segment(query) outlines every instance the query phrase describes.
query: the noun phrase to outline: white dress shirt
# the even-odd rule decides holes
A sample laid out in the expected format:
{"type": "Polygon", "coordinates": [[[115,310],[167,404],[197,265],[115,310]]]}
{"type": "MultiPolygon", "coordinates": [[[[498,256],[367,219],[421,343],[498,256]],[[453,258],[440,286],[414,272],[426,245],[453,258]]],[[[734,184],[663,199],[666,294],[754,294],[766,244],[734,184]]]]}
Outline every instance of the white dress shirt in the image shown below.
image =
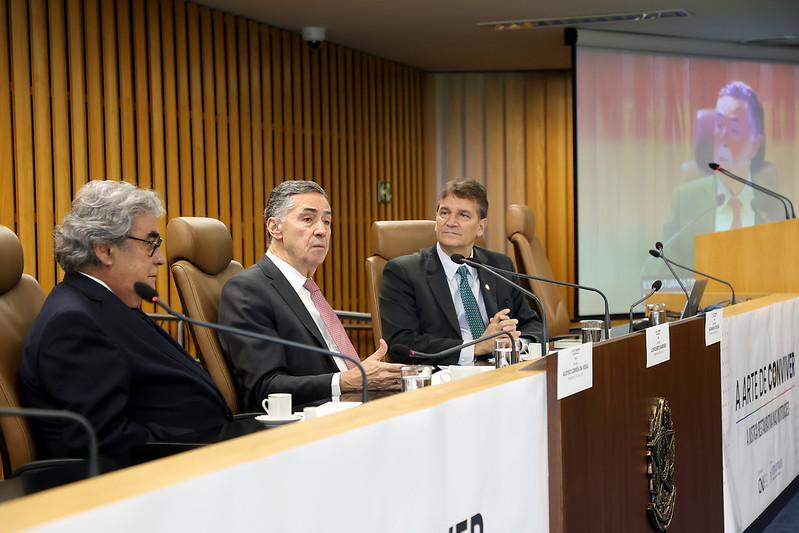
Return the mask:
{"type": "MultiPolygon", "coordinates": [[[[467,342],[473,339],[463,303],[460,294],[460,277],[457,273],[460,266],[451,260],[442,250],[439,243],[436,243],[436,249],[446,277],[452,300],[454,304],[463,341],[467,342]]],[[[477,272],[473,267],[466,265],[468,282],[477,303],[484,324],[488,325],[488,318],[477,272]]],[[[461,349],[458,364],[471,364],[474,360],[474,345],[461,349]]]]}
{"type": "MultiPolygon", "coordinates": [[[[339,353],[339,350],[321,316],[310,296],[310,292],[303,286],[307,278],[291,265],[281,259],[269,250],[267,250],[266,255],[275,265],[286,278],[301,300],[311,316],[325,341],[328,350],[339,353]]],[[[348,369],[343,359],[334,357],[335,362],[340,371],[334,374],[331,381],[331,393],[333,401],[338,401],[341,394],[340,381],[340,373],[348,369]]]]}
{"type": "MultiPolygon", "coordinates": [[[[720,177],[717,177],[717,195],[724,195],[724,201],[720,206],[716,208],[715,227],[715,231],[724,231],[730,229],[733,221],[733,213],[728,201],[732,196],[722,183],[720,177]]],[[[741,217],[741,227],[751,226],[755,224],[755,213],[751,205],[754,198],[754,188],[745,185],[737,197],[741,203],[741,207],[740,211],[741,217]]],[[[751,181],[751,176],[748,180],[751,181]]]]}

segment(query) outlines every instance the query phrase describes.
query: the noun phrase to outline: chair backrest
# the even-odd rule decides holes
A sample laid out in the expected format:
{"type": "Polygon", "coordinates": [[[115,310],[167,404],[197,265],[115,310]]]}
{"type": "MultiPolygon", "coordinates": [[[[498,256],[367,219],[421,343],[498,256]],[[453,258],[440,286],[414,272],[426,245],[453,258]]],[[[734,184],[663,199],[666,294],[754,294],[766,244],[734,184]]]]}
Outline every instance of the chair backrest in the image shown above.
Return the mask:
{"type": "Polygon", "coordinates": [[[372,225],[370,233],[370,256],[366,260],[366,276],[373,332],[376,346],[382,335],[379,298],[382,282],[384,265],[391,259],[416,252],[423,248],[428,248],[436,243],[435,224],[434,220],[405,220],[401,221],[375,221],[372,225]]]}
{"type": "MultiPolygon", "coordinates": [[[[26,333],[38,314],[45,300],[45,296],[38,282],[32,277],[23,273],[24,261],[22,247],[18,238],[14,232],[5,226],[0,226],[0,340],[0,407],[19,407],[18,388],[18,374],[26,333]]],[[[4,471],[4,476],[8,477],[18,466],[36,460],[35,445],[27,421],[19,417],[0,417],[0,427],[9,457],[4,457],[5,467],[10,467],[10,471],[4,471]]]]}
{"type": "MultiPolygon", "coordinates": [[[[366,260],[366,273],[373,332],[376,346],[382,336],[379,297],[383,276],[383,268],[388,261],[395,258],[417,252],[421,249],[433,246],[437,240],[435,229],[435,220],[403,220],[401,221],[375,221],[371,227],[370,236],[370,256],[366,260]]],[[[485,240],[481,236],[476,239],[475,245],[485,247],[485,240]]]]}
{"type": "MultiPolygon", "coordinates": [[[[243,270],[242,265],[233,259],[233,242],[229,231],[225,224],[217,219],[200,217],[179,217],[169,221],[166,232],[166,243],[167,259],[186,315],[197,320],[217,323],[219,306],[222,288],[231,277],[243,270]]],[[[216,332],[208,328],[189,326],[201,361],[225,397],[232,412],[238,414],[239,404],[236,389],[216,332]]]]}
{"type": "MultiPolygon", "coordinates": [[[[513,247],[518,271],[524,274],[551,279],[555,279],[544,248],[541,242],[535,235],[535,219],[532,211],[528,206],[513,204],[507,207],[506,218],[506,229],[507,235],[513,247]]],[[[570,321],[566,305],[557,285],[533,280],[521,279],[521,283],[539,297],[543,304],[546,314],[547,327],[549,336],[569,334],[570,321]]]]}

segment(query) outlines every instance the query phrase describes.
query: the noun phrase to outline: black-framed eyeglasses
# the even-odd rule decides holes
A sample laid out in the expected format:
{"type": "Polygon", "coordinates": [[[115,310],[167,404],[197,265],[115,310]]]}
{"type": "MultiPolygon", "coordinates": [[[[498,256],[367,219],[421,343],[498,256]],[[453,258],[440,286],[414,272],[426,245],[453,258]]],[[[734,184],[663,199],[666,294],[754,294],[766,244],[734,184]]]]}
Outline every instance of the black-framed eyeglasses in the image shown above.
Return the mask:
{"type": "Polygon", "coordinates": [[[126,238],[142,242],[150,246],[151,250],[150,257],[154,256],[154,254],[162,244],[163,240],[160,236],[156,241],[147,240],[127,235],[126,234],[126,238]]]}

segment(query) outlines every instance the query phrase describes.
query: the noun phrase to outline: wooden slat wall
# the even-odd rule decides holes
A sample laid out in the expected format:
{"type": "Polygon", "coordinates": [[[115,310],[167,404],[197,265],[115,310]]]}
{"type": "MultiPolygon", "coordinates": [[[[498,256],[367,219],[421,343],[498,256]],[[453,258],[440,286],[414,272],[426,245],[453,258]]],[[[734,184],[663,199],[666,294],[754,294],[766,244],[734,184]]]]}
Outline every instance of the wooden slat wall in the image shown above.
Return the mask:
{"type": "MultiPolygon", "coordinates": [[[[368,312],[364,274],[370,224],[376,220],[425,217],[423,109],[424,74],[420,71],[326,42],[317,50],[310,50],[298,35],[179,0],[0,0],[0,222],[20,235],[26,260],[25,271],[37,278],[48,293],[62,274],[52,258],[52,228],[63,216],[75,191],[90,179],[122,179],[155,189],[163,196],[168,218],[183,216],[219,217],[232,231],[235,258],[248,267],[266,250],[262,211],[273,185],[287,179],[303,178],[317,181],[330,193],[336,228],[330,255],[317,274],[318,283],[336,308],[368,312]],[[392,204],[377,204],[376,181],[390,181],[395,188],[392,204]]],[[[174,306],[178,302],[169,274],[163,268],[157,288],[174,306]]],[[[371,331],[366,330],[354,339],[361,353],[372,353],[371,331]]]]}
{"type": "MultiPolygon", "coordinates": [[[[446,181],[460,177],[470,177],[484,183],[488,189],[489,212],[486,242],[489,248],[512,255],[505,231],[505,208],[512,203],[527,203],[536,215],[536,233],[545,246],[556,279],[574,282],[574,221],[573,188],[572,103],[571,73],[558,71],[527,73],[483,73],[433,74],[428,82],[428,103],[435,108],[435,120],[428,119],[428,150],[436,155],[427,159],[429,217],[433,216],[435,195],[446,181]]],[[[562,292],[572,311],[574,295],[562,288],[562,292]]]]}

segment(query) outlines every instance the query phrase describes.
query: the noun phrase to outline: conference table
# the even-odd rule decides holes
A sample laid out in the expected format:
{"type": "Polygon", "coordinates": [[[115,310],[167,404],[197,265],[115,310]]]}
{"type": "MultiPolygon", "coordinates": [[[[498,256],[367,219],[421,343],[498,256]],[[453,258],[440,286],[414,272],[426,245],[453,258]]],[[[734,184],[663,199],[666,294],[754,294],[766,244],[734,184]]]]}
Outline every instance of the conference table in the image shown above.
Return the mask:
{"type": "MultiPolygon", "coordinates": [[[[306,421],[255,432],[0,504],[0,523],[5,531],[169,531],[190,529],[200,531],[449,531],[652,531],[650,505],[653,500],[647,460],[655,400],[665,399],[670,407],[676,446],[673,483],[679,490],[669,531],[721,531],[726,524],[725,511],[738,504],[735,491],[724,488],[723,477],[727,407],[722,405],[722,342],[707,342],[705,316],[668,324],[671,352],[669,360],[647,367],[647,330],[591,345],[591,387],[559,398],[560,381],[566,374],[559,365],[568,365],[576,347],[549,356],[411,392],[377,398],[355,408],[306,421]]],[[[775,295],[723,310],[724,323],[737,320],[734,333],[747,330],[746,323],[763,315],[799,316],[799,299],[794,295],[775,295]]],[[[792,481],[794,464],[784,463],[783,476],[766,489],[779,494],[779,484],[792,481]]],[[[758,496],[758,506],[775,496],[770,493],[758,496]]]]}

